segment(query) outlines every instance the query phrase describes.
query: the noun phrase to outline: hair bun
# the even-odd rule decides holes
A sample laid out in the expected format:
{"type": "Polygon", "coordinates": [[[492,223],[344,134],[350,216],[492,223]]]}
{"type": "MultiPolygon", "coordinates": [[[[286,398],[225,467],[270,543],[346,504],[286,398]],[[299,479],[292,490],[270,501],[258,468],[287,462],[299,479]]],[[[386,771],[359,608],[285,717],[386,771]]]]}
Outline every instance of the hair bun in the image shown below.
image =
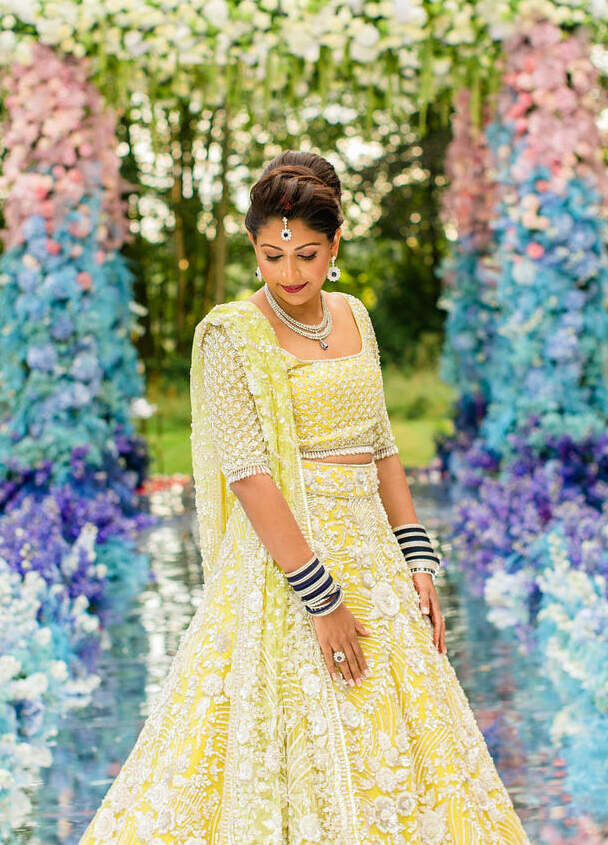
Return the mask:
{"type": "Polygon", "coordinates": [[[300,218],[311,228],[323,233],[332,241],[337,230],[344,221],[341,206],[341,183],[333,165],[316,153],[287,150],[268,163],[259,179],[250,191],[251,204],[244,223],[256,241],[258,229],[274,216],[283,217],[287,211],[290,217],[300,218]]]}

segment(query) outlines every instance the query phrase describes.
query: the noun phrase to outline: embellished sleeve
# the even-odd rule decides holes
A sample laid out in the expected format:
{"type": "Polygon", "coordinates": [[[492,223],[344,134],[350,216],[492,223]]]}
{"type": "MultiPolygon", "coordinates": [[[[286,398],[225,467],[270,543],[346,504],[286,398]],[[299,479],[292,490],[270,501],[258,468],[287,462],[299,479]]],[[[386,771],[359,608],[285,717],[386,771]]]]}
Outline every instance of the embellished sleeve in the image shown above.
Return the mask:
{"type": "Polygon", "coordinates": [[[211,430],[221,469],[228,484],[249,475],[260,473],[272,475],[269,456],[253,397],[249,389],[243,364],[225,329],[219,325],[210,325],[203,339],[201,353],[203,357],[203,385],[209,410],[211,430]]]}
{"type": "Polygon", "coordinates": [[[393,433],[388,414],[384,390],[379,349],[372,321],[366,306],[361,302],[365,314],[369,335],[380,375],[381,395],[378,404],[378,410],[375,424],[373,445],[374,451],[374,460],[380,460],[393,454],[398,454],[398,447],[393,433]]]}
{"type": "Polygon", "coordinates": [[[394,437],[389,419],[383,391],[382,398],[380,404],[380,409],[377,417],[374,436],[374,460],[379,460],[393,454],[397,454],[399,450],[394,437]]]}

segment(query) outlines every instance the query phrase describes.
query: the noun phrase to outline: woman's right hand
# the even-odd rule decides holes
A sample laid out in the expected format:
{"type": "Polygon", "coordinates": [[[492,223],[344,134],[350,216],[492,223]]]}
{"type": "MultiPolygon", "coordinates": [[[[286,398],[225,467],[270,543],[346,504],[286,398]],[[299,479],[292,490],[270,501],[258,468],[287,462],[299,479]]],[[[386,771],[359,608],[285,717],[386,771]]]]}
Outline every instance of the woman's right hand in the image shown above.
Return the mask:
{"type": "Polygon", "coordinates": [[[329,672],[334,680],[338,679],[337,668],[341,670],[344,678],[352,687],[355,683],[360,686],[364,677],[371,674],[358,640],[358,635],[368,636],[372,633],[366,629],[362,622],[356,619],[343,601],[336,609],[325,615],[312,616],[318,640],[329,672]],[[344,652],[346,659],[339,664],[334,661],[333,654],[336,650],[344,652]]]}

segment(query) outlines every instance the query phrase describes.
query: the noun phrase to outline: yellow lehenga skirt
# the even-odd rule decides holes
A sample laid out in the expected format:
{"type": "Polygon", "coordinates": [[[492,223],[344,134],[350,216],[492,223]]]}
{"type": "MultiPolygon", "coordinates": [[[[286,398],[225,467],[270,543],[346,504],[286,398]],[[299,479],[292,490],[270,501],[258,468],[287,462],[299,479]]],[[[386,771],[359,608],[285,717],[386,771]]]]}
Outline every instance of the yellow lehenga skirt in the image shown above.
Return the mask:
{"type": "MultiPolygon", "coordinates": [[[[359,688],[337,680],[340,716],[344,729],[358,831],[340,842],[435,845],[509,845],[530,843],[492,760],[473,713],[448,658],[434,647],[429,619],[421,614],[417,593],[380,499],[376,465],[321,462],[303,459],[302,467],[314,539],[337,582],[344,587],[347,605],[372,633],[359,639],[372,674],[359,688]]],[[[238,532],[227,530],[223,557],[231,564],[217,569],[208,585],[209,598],[199,606],[181,642],[168,675],[132,751],[80,841],[81,845],[106,842],[200,845],[225,842],[220,828],[222,783],[227,753],[227,708],[218,692],[230,687],[232,638],[225,633],[235,595],[235,573],[238,569],[238,532]],[[181,771],[179,778],[168,776],[173,769],[181,771]]],[[[297,827],[290,817],[290,796],[323,788],[299,721],[292,716],[318,685],[318,675],[298,660],[298,643],[287,624],[283,632],[283,653],[278,657],[276,701],[269,690],[268,713],[282,742],[270,742],[264,753],[269,770],[290,771],[280,785],[273,825],[248,831],[246,843],[328,843],[326,821],[312,812],[298,819],[297,827]],[[291,755],[296,764],[285,768],[283,755],[291,755]]],[[[240,519],[236,508],[229,519],[240,519]]]]}

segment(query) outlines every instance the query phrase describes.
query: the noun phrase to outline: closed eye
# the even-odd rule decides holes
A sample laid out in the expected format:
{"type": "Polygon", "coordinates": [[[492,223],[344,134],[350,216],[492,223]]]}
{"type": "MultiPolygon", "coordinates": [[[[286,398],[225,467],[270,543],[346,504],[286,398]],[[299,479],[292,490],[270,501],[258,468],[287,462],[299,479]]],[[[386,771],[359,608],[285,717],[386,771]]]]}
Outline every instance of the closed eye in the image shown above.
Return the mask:
{"type": "MultiPolygon", "coordinates": [[[[313,260],[316,257],[317,253],[315,253],[311,255],[299,255],[298,257],[303,259],[309,261],[313,260]]],[[[282,257],[280,256],[271,256],[265,255],[266,260],[271,261],[275,261],[282,257]]]]}

